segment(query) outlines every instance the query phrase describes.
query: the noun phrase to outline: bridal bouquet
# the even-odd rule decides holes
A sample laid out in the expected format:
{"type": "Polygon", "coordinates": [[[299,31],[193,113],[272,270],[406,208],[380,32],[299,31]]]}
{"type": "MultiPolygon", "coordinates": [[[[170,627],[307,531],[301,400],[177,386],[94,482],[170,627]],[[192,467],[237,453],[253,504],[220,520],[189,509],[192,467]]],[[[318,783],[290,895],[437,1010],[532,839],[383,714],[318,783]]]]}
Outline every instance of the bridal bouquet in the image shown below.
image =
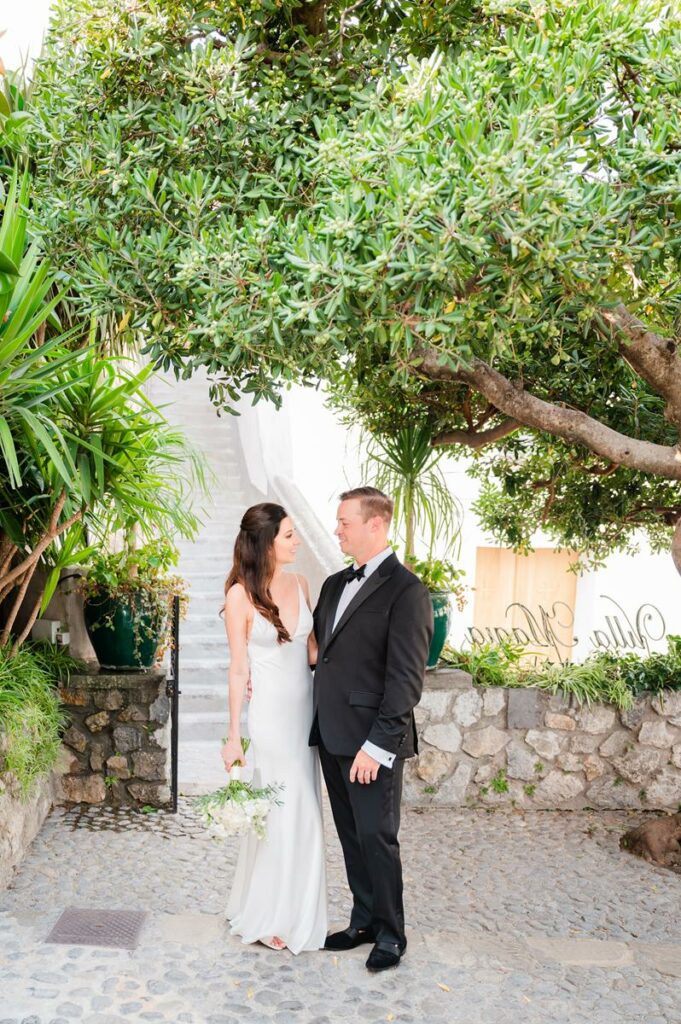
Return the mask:
{"type": "MultiPolygon", "coordinates": [[[[227,838],[253,832],[261,839],[266,838],[266,820],[272,805],[282,803],[278,796],[284,786],[278,785],[270,785],[258,788],[240,779],[241,768],[237,765],[233,765],[229,774],[229,783],[212,793],[198,798],[196,805],[204,822],[212,833],[222,838],[227,838]]],[[[242,747],[245,754],[249,744],[249,740],[242,740],[242,747]]]]}

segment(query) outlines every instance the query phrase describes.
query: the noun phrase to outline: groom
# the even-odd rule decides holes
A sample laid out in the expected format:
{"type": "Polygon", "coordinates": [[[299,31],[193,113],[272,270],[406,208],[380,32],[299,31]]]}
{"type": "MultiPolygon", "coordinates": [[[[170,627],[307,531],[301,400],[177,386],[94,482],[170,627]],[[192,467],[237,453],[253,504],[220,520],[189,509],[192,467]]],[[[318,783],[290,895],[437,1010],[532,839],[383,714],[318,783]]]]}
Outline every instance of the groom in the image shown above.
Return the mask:
{"type": "Polygon", "coordinates": [[[314,715],[309,744],[317,745],[354,902],[349,928],[328,936],[325,948],[337,951],[352,949],[364,943],[375,943],[365,966],[375,972],[398,965],[406,947],[398,834],[404,760],[418,752],[413,709],[420,700],[433,625],[432,605],[427,589],[398,560],[387,542],[394,502],[375,487],[361,487],[341,493],[336,532],[343,553],[354,557],[355,565],[326,579],[314,615],[318,654],[314,683],[314,715]]]}

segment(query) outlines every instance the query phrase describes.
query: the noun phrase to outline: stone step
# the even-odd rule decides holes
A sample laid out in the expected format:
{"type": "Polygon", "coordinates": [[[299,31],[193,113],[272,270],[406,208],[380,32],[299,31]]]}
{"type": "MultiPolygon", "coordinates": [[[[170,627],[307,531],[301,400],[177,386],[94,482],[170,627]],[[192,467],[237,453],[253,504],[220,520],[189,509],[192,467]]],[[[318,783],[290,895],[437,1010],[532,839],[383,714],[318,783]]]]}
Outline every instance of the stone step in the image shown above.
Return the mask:
{"type": "MultiPolygon", "coordinates": [[[[233,484],[224,490],[216,490],[212,495],[210,501],[210,505],[206,504],[206,508],[211,510],[217,520],[220,515],[227,515],[235,509],[240,508],[242,504],[247,498],[247,493],[239,487],[235,487],[233,484]]],[[[216,472],[222,473],[221,467],[217,467],[216,472]]]]}
{"type": "MultiPolygon", "coordinates": [[[[210,601],[217,615],[224,602],[224,585],[225,577],[221,577],[220,579],[216,579],[213,585],[207,586],[201,581],[192,583],[190,578],[189,596],[190,600],[190,607],[196,601],[210,601]]],[[[201,614],[208,614],[204,610],[201,614]]]]}
{"type": "Polygon", "coordinates": [[[226,678],[222,686],[181,686],[180,707],[181,715],[197,713],[212,713],[221,716],[228,706],[228,688],[226,678]]]}
{"type": "Polygon", "coordinates": [[[222,621],[222,617],[220,613],[225,601],[224,588],[204,590],[189,591],[189,600],[188,613],[200,614],[202,616],[214,615],[222,621]]]}
{"type": "Polygon", "coordinates": [[[184,625],[184,629],[181,634],[180,653],[180,658],[187,655],[188,646],[200,642],[204,639],[210,643],[220,643],[226,652],[227,648],[227,640],[224,625],[221,620],[210,622],[210,629],[207,624],[193,625],[191,620],[185,620],[184,625]]]}
{"type": "Polygon", "coordinates": [[[229,658],[225,652],[211,660],[209,665],[205,665],[205,650],[199,649],[191,656],[180,660],[180,677],[183,685],[204,689],[225,684],[228,677],[229,665],[229,658]]]}
{"type": "MultiPolygon", "coordinates": [[[[225,697],[220,708],[216,710],[183,710],[182,703],[180,707],[179,724],[179,734],[180,742],[192,742],[198,740],[214,740],[219,741],[226,736],[229,724],[229,714],[225,697]]],[[[246,705],[242,711],[241,722],[242,735],[247,733],[248,709],[246,705]]],[[[185,695],[183,691],[181,702],[185,695]]]]}
{"type": "Polygon", "coordinates": [[[181,736],[188,742],[199,740],[211,740],[220,741],[227,733],[229,718],[226,708],[222,715],[212,711],[180,713],[179,726],[181,736]]]}
{"type": "Polygon", "coordinates": [[[209,666],[197,667],[186,664],[180,661],[180,688],[183,693],[189,689],[200,690],[210,689],[221,686],[226,686],[228,679],[228,663],[220,664],[213,663],[209,666]]]}
{"type": "Polygon", "coordinates": [[[186,617],[182,620],[182,624],[188,632],[190,627],[192,634],[207,634],[211,635],[219,632],[224,638],[225,634],[225,630],[223,618],[216,610],[208,614],[196,609],[190,596],[190,602],[186,617]]]}
{"type": "Polygon", "coordinates": [[[185,623],[193,621],[194,616],[201,618],[215,617],[219,622],[224,633],[224,626],[222,616],[218,615],[224,603],[224,593],[199,593],[190,591],[189,598],[189,604],[187,618],[182,621],[180,627],[182,637],[184,634],[185,623]]]}
{"type": "Polygon", "coordinates": [[[216,585],[209,587],[198,585],[192,586],[190,580],[190,586],[188,590],[189,600],[189,608],[196,613],[199,601],[207,606],[200,611],[200,615],[206,615],[212,612],[217,616],[224,604],[225,597],[224,592],[224,579],[221,586],[216,580],[216,585]]]}
{"type": "Polygon", "coordinates": [[[179,542],[178,547],[182,554],[197,552],[202,552],[204,548],[213,544],[233,544],[238,531],[240,519],[239,514],[236,510],[232,521],[226,523],[213,523],[212,529],[209,523],[201,527],[194,541],[183,540],[179,542]]]}
{"type": "Polygon", "coordinates": [[[218,590],[224,595],[224,586],[232,564],[232,556],[219,550],[211,561],[207,556],[197,564],[194,560],[180,561],[178,568],[178,573],[186,582],[189,595],[203,594],[209,595],[218,590]],[[219,574],[214,573],[215,579],[207,585],[203,580],[196,580],[196,574],[205,573],[215,568],[216,564],[220,565],[221,570],[219,574]]]}
{"type": "Polygon", "coordinates": [[[222,662],[226,661],[227,642],[224,632],[213,635],[198,635],[193,633],[189,636],[185,636],[181,643],[181,657],[184,656],[185,662],[193,662],[197,660],[218,659],[222,662]]]}
{"type": "Polygon", "coordinates": [[[178,545],[181,557],[189,555],[203,555],[206,548],[227,546],[231,544],[233,548],[235,538],[238,532],[238,521],[232,526],[225,527],[221,525],[213,529],[209,526],[203,527],[194,541],[181,541],[178,545]]]}
{"type": "Polygon", "coordinates": [[[202,606],[199,599],[195,604],[191,601],[186,618],[181,621],[181,643],[195,632],[199,633],[210,633],[215,636],[219,635],[226,639],[225,626],[223,618],[219,613],[221,603],[211,597],[205,599],[205,607],[202,606]]]}
{"type": "Polygon", "coordinates": [[[216,567],[212,569],[196,571],[192,577],[193,588],[195,592],[199,590],[199,584],[207,590],[212,590],[216,585],[224,591],[224,585],[226,574],[222,569],[216,567]]]}
{"type": "Polygon", "coordinates": [[[226,659],[222,662],[214,661],[209,668],[197,668],[190,662],[180,662],[180,687],[183,692],[190,690],[204,690],[228,686],[229,663],[226,659]]]}
{"type": "Polygon", "coordinates": [[[228,778],[220,754],[221,744],[219,738],[215,740],[180,741],[178,752],[178,787],[181,795],[200,795],[208,793],[227,784],[228,778]]]}

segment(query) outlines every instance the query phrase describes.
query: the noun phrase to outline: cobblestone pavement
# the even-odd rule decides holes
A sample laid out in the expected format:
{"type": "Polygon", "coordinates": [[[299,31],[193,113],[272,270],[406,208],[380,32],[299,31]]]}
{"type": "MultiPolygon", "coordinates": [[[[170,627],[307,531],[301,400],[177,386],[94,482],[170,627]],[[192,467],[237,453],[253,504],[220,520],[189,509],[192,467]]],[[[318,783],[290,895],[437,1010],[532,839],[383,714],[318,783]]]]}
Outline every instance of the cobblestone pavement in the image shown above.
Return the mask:
{"type": "MultiPolygon", "coordinates": [[[[194,1024],[358,1024],[442,1022],[449,1024],[583,1024],[679,1024],[681,1020],[681,877],[619,852],[618,837],[643,815],[623,812],[494,812],[435,809],[405,811],[402,838],[410,948],[398,970],[374,976],[364,970],[367,947],[338,957],[322,951],[294,956],[257,946],[247,947],[228,935],[222,914],[237,848],[206,836],[188,800],[182,800],[178,816],[93,809],[86,812],[54,810],[40,833],[9,890],[0,895],[0,1024],[113,1024],[148,1021],[194,1024]],[[67,906],[142,909],[150,913],[135,950],[45,944],[43,939],[67,906]]],[[[327,813],[331,920],[344,927],[350,912],[339,850],[327,813]]]]}

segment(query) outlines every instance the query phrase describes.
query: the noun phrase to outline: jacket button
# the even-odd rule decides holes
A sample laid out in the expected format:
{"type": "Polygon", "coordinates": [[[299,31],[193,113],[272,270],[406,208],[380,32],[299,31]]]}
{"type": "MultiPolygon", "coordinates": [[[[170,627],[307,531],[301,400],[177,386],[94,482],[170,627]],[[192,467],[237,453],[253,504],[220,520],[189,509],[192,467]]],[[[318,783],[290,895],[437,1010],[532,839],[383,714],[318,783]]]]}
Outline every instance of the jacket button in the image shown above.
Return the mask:
{"type": "Polygon", "coordinates": [[[327,663],[329,662],[329,658],[325,656],[325,657],[322,658],[323,663],[327,663]]]}

